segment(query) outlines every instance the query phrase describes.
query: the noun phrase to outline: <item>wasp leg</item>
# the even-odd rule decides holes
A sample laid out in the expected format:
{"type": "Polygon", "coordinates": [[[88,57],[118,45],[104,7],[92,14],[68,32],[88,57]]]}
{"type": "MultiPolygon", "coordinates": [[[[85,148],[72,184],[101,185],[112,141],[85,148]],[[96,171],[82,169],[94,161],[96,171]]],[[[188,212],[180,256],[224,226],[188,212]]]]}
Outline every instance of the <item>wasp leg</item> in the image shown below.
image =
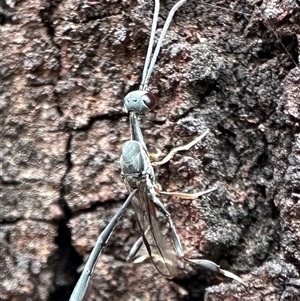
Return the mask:
{"type": "Polygon", "coordinates": [[[171,159],[177,152],[182,151],[186,151],[188,150],[199,142],[209,133],[209,129],[208,128],[205,132],[195,139],[189,143],[185,145],[172,149],[168,155],[162,160],[157,162],[151,162],[152,166],[157,166],[162,165],[166,163],[171,160],[171,159]]]}
{"type": "Polygon", "coordinates": [[[214,187],[216,188],[213,188],[196,193],[187,193],[175,192],[171,192],[161,191],[157,192],[158,194],[168,196],[174,196],[183,199],[193,200],[199,198],[199,197],[209,193],[216,190],[218,188],[214,187]]]}

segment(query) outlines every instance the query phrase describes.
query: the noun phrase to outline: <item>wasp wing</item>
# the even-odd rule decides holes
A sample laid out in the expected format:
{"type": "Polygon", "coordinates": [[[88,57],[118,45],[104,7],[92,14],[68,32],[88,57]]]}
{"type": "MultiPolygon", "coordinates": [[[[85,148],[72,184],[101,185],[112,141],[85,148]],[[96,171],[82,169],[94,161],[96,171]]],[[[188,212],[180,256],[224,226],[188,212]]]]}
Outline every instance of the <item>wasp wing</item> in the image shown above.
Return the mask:
{"type": "MultiPolygon", "coordinates": [[[[146,178],[142,178],[137,186],[137,192],[135,197],[133,198],[132,203],[143,239],[144,244],[151,260],[156,269],[163,275],[171,279],[176,274],[177,266],[177,258],[172,245],[162,234],[157,214],[157,211],[153,199],[155,195],[154,189],[148,187],[146,178]]],[[[144,176],[148,178],[148,175],[144,176]]]]}

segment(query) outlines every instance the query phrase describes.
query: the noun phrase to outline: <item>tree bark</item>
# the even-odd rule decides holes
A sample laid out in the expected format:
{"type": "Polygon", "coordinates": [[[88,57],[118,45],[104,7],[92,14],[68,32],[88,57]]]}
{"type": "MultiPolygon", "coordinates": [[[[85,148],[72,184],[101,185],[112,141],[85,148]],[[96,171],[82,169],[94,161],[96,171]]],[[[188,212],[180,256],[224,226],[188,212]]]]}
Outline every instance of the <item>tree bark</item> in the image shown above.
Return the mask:
{"type": "MultiPolygon", "coordinates": [[[[189,142],[208,128],[210,132],[205,140],[188,151],[178,154],[168,163],[155,169],[159,183],[167,191],[197,192],[213,187],[218,189],[194,202],[162,198],[174,221],[187,256],[212,260],[222,267],[239,275],[248,285],[248,289],[212,274],[182,264],[175,279],[167,280],[154,269],[151,263],[126,263],[127,254],[139,235],[133,211],[128,210],[111,237],[97,265],[85,300],[300,300],[300,90],[300,71],[298,66],[300,31],[300,9],[297,1],[223,1],[187,1],[176,14],[167,35],[148,88],[158,99],[157,109],[141,117],[141,124],[147,146],[151,152],[162,151],[163,156],[173,148],[189,142]]],[[[150,1],[126,1],[30,0],[1,2],[1,82],[2,140],[1,263],[0,300],[68,300],[82,267],[98,236],[128,194],[120,174],[119,159],[122,145],[130,138],[128,117],[121,107],[124,96],[139,86],[150,32],[154,4],[150,1]]],[[[162,1],[158,27],[160,32],[169,10],[176,1],[162,1]]]]}

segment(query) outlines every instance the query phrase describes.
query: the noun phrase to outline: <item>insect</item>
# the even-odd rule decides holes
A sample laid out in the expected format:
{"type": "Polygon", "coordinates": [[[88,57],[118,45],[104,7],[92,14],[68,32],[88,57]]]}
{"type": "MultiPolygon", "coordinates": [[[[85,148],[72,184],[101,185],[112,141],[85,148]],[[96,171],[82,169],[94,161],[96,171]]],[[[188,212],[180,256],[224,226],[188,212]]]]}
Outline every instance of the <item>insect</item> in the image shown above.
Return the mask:
{"type": "MultiPolygon", "coordinates": [[[[134,244],[128,257],[130,260],[134,257],[143,243],[147,249],[149,257],[157,270],[164,276],[171,278],[176,274],[177,262],[177,258],[189,263],[194,264],[204,269],[220,273],[241,283],[244,284],[242,280],[232,273],[221,269],[212,261],[200,259],[190,259],[185,257],[181,243],[174,224],[169,213],[161,202],[157,197],[157,194],[172,195],[182,198],[194,199],[206,193],[213,191],[215,188],[203,192],[192,194],[173,192],[165,192],[161,191],[155,181],[154,171],[150,160],[138,119],[139,115],[146,112],[154,107],[156,103],[155,97],[151,93],[147,91],[147,85],[156,62],[157,57],[168,28],[175,12],[187,0],[179,0],[171,10],[166,21],[151,60],[150,59],[152,52],[158,17],[159,7],[159,1],[155,1],[155,7],[149,44],[145,62],[140,90],[131,92],[127,94],[124,100],[124,106],[129,115],[131,139],[124,144],[120,161],[122,173],[127,189],[132,192],[122,207],[117,213],[99,237],[79,280],[72,294],[70,300],[75,301],[83,298],[96,263],[105,244],[119,219],[130,202],[132,202],[142,237],[134,244]],[[157,210],[159,210],[166,218],[170,226],[172,237],[173,248],[162,235],[157,218],[157,210]]],[[[162,161],[154,163],[153,165],[161,165],[169,161],[174,154],[181,150],[187,150],[197,143],[209,133],[208,129],[204,133],[187,145],[174,149],[162,161]]]]}
{"type": "MultiPolygon", "coordinates": [[[[242,279],[230,272],[221,269],[212,261],[200,259],[192,259],[186,258],[178,235],[175,226],[169,213],[161,202],[157,197],[158,194],[172,195],[183,198],[196,198],[205,193],[213,191],[213,189],[194,194],[189,194],[173,192],[161,192],[156,184],[155,179],[154,171],[151,164],[139,125],[136,112],[131,108],[131,103],[134,103],[134,107],[138,102],[143,107],[145,99],[137,92],[137,99],[130,95],[130,100],[125,97],[125,107],[129,112],[132,136],[130,141],[126,142],[122,150],[121,163],[122,174],[125,180],[126,185],[129,191],[133,189],[137,190],[132,202],[142,236],[134,245],[130,253],[130,257],[134,256],[138,251],[143,242],[153,264],[160,273],[165,276],[171,278],[176,275],[177,257],[182,260],[191,264],[194,264],[204,269],[222,274],[243,284],[242,279]],[[176,254],[173,251],[173,249],[167,246],[167,242],[163,237],[161,233],[156,215],[156,210],[159,210],[166,218],[170,226],[172,234],[172,240],[176,254]]],[[[166,162],[177,151],[172,151],[165,159],[160,162],[166,162]]],[[[200,135],[201,138],[205,135],[200,135]]]]}
{"type": "Polygon", "coordinates": [[[161,192],[155,181],[154,171],[152,165],[161,165],[169,161],[174,154],[181,150],[187,150],[200,141],[208,133],[208,129],[200,136],[187,145],[172,150],[162,161],[151,164],[148,153],[138,121],[138,115],[146,112],[155,106],[156,101],[153,95],[147,91],[147,85],[156,62],[157,56],[174,13],[186,0],[181,0],[176,3],[171,10],[163,28],[156,47],[150,60],[156,28],[159,8],[159,1],[155,1],[155,9],[149,45],[144,67],[140,90],[131,92],[127,94],[124,100],[125,109],[129,114],[131,133],[131,140],[126,142],[122,149],[121,164],[122,173],[128,190],[137,189],[136,195],[133,198],[132,202],[142,236],[134,245],[130,253],[129,258],[135,255],[143,242],[147,250],[149,257],[156,268],[162,275],[172,278],[176,273],[177,257],[186,262],[197,265],[204,269],[220,273],[243,284],[245,283],[238,277],[230,272],[220,269],[214,262],[200,259],[189,259],[185,257],[180,240],[173,222],[169,213],[161,202],[157,197],[158,194],[173,195],[182,198],[194,199],[206,193],[213,191],[214,188],[206,191],[194,194],[189,194],[173,192],[161,192]],[[167,242],[161,234],[156,216],[156,210],[160,211],[166,218],[170,226],[175,253],[173,252],[172,248],[167,247],[167,242]]]}

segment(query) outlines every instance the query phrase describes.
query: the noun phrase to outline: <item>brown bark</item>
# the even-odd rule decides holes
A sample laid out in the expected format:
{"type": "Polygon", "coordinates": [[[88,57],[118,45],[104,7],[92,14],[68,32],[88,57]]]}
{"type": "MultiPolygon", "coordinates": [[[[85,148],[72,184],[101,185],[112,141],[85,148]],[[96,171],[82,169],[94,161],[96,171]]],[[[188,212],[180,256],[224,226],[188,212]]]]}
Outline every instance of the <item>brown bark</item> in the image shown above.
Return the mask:
{"type": "MultiPolygon", "coordinates": [[[[133,264],[124,262],[128,252],[139,235],[133,212],[129,209],[113,233],[95,271],[85,300],[300,300],[300,210],[299,206],[300,182],[300,91],[300,73],[298,63],[300,28],[299,6],[296,1],[258,1],[212,2],[222,8],[211,7],[199,1],[188,1],[176,15],[167,36],[148,88],[159,98],[158,108],[141,119],[146,142],[152,152],[159,149],[165,154],[173,147],[189,142],[208,127],[211,131],[205,141],[188,152],[176,155],[172,161],[156,170],[158,179],[163,188],[170,191],[198,191],[217,186],[216,191],[194,202],[163,199],[176,225],[186,253],[190,256],[202,256],[239,275],[249,286],[248,290],[223,278],[186,266],[175,280],[170,281],[158,274],[150,263],[133,264]]],[[[122,145],[130,136],[127,116],[122,110],[122,99],[127,92],[137,87],[140,81],[151,23],[153,4],[146,1],[56,1],[1,1],[1,64],[2,154],[1,263],[0,300],[68,300],[78,276],[75,269],[83,264],[83,257],[89,254],[98,236],[127,195],[121,176],[118,162],[122,145]]],[[[159,28],[161,28],[169,10],[176,1],[162,1],[159,28]]]]}

